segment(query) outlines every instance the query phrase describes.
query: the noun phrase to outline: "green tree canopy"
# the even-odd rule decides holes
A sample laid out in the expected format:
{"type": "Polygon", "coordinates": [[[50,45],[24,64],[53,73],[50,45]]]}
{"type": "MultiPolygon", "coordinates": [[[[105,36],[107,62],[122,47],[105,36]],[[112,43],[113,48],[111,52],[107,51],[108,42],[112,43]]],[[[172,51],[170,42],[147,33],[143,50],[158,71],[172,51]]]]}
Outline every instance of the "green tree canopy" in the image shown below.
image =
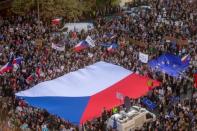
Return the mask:
{"type": "Polygon", "coordinates": [[[40,10],[40,14],[41,18],[46,18],[61,17],[65,17],[68,19],[73,19],[77,18],[81,16],[85,13],[89,13],[90,12],[95,11],[98,9],[103,9],[110,6],[114,6],[118,5],[120,0],[82,0],[84,1],[76,0],[13,0],[12,7],[12,11],[17,14],[22,15],[24,15],[32,9],[37,9],[38,3],[39,3],[40,10]]]}
{"type": "Polygon", "coordinates": [[[11,10],[15,13],[20,15],[24,15],[31,10],[31,9],[35,4],[35,0],[15,0],[12,2],[12,6],[11,10]]]}

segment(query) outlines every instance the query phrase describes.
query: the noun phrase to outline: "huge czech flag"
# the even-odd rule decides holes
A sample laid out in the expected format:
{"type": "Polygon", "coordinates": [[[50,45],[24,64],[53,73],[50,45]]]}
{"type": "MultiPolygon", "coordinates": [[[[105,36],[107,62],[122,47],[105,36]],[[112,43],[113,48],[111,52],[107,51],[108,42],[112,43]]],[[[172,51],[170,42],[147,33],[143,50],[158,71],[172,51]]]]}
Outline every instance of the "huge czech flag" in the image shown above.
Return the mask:
{"type": "MultiPolygon", "coordinates": [[[[123,103],[117,97],[117,93],[132,98],[138,98],[144,95],[148,92],[149,88],[147,83],[150,79],[146,77],[135,74],[130,71],[119,66],[103,62],[98,62],[94,64],[86,67],[77,71],[69,73],[58,78],[50,81],[46,81],[38,84],[30,89],[16,93],[16,96],[22,98],[27,101],[29,105],[40,108],[45,109],[50,113],[58,116],[75,124],[80,124],[92,119],[100,116],[104,108],[108,110],[123,103]]],[[[159,82],[153,80],[153,87],[158,86],[159,82]]]]}

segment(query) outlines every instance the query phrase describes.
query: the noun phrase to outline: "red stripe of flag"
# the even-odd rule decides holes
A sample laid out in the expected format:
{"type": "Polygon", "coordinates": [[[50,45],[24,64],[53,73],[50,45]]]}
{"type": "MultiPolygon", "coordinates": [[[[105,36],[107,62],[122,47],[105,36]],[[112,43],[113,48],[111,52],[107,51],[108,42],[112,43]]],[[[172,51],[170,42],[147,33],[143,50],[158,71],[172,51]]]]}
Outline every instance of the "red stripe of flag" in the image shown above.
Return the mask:
{"type": "Polygon", "coordinates": [[[194,87],[197,88],[197,71],[194,75],[194,87]]]}

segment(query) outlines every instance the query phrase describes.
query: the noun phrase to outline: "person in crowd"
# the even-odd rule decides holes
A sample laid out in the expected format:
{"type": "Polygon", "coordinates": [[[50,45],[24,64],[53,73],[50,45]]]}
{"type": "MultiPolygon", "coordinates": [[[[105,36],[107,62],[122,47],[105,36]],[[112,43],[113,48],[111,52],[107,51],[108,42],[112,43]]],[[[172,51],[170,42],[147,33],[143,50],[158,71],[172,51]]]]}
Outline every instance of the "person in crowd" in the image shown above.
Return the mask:
{"type": "MultiPolygon", "coordinates": [[[[12,17],[4,18],[0,28],[0,65],[4,65],[11,60],[12,56],[16,57],[23,57],[23,61],[11,71],[1,74],[0,79],[0,117],[1,121],[0,128],[6,130],[29,130],[44,131],[53,130],[72,131],[79,130],[79,127],[70,123],[56,116],[50,115],[47,111],[36,108],[30,106],[23,100],[16,98],[14,94],[19,91],[27,89],[41,82],[59,77],[65,74],[79,69],[92,64],[98,61],[105,61],[122,66],[139,74],[148,76],[161,82],[161,86],[151,90],[146,97],[158,104],[157,119],[155,122],[145,124],[142,129],[145,131],[153,129],[160,131],[164,129],[167,131],[176,130],[189,130],[193,131],[197,130],[197,99],[192,96],[188,101],[189,87],[193,86],[190,79],[196,69],[197,55],[197,14],[195,6],[192,1],[184,0],[149,0],[147,4],[152,8],[140,8],[137,13],[130,15],[121,12],[121,17],[116,17],[109,20],[97,13],[98,17],[95,21],[96,27],[92,30],[77,32],[70,32],[65,36],[57,36],[53,34],[57,29],[44,22],[37,26],[36,12],[32,11],[29,15],[23,16],[19,16],[13,15],[12,17]],[[181,56],[190,54],[191,58],[190,67],[185,73],[183,78],[177,79],[162,73],[155,72],[149,69],[146,65],[141,63],[138,59],[138,55],[139,51],[148,54],[151,60],[166,52],[172,53],[181,56]],[[95,40],[96,46],[93,48],[88,48],[79,52],[74,52],[73,47],[81,40],[85,39],[88,35],[95,40]],[[65,40],[65,52],[60,52],[50,47],[53,42],[57,43],[62,40],[65,40]],[[104,46],[111,43],[116,43],[117,47],[112,53],[104,46]],[[166,38],[170,38],[170,43],[166,38]]],[[[99,118],[85,123],[82,128],[88,131],[104,131],[106,128],[106,121],[114,112],[118,112],[120,107],[116,107],[114,111],[104,111],[103,115],[99,118]]],[[[132,105],[139,105],[144,106],[137,100],[131,100],[132,105]]]]}

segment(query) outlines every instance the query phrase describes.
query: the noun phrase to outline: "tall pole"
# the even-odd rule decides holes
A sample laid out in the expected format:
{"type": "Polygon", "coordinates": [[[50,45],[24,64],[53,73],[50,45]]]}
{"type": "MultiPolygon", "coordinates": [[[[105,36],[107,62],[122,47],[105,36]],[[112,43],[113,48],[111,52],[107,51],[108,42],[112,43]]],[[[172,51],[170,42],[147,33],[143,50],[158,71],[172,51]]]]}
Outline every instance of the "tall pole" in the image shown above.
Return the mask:
{"type": "Polygon", "coordinates": [[[38,29],[40,32],[40,13],[39,0],[37,0],[37,7],[38,19],[38,29]]]}

